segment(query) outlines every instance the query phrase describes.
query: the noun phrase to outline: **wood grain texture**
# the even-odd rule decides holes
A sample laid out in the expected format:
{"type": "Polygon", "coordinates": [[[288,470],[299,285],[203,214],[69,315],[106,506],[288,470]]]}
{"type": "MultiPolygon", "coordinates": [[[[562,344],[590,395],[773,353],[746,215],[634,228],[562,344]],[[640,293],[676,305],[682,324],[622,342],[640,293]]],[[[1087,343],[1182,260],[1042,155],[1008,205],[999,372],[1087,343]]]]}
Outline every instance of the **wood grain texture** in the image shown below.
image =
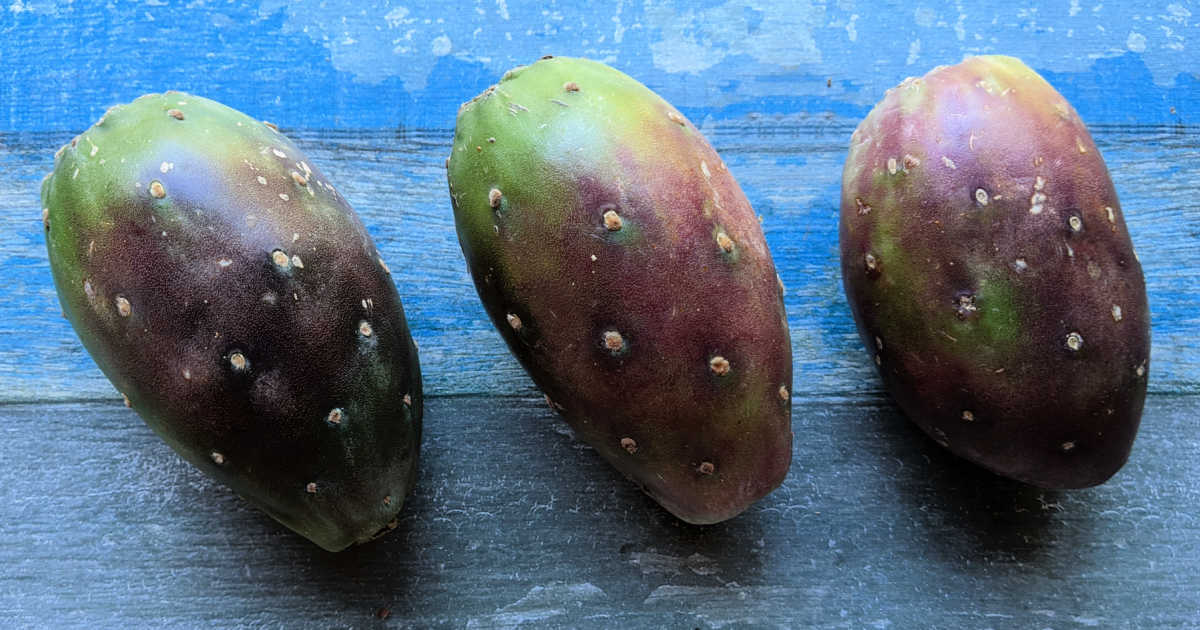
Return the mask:
{"type": "Polygon", "coordinates": [[[119,402],[0,405],[0,517],[0,614],[8,627],[514,628],[518,627],[829,628],[1188,628],[1200,623],[1200,485],[1200,440],[1194,432],[1200,397],[1156,395],[1148,403],[1145,422],[1130,463],[1108,485],[1081,491],[1049,493],[998,478],[954,458],[920,433],[882,398],[799,400],[794,408],[796,462],[783,486],[734,520],[708,527],[687,526],[663,511],[572,436],[540,400],[485,397],[438,398],[430,401],[420,483],[405,508],[396,533],[337,555],[326,553],[271,521],[179,459],[119,402]]]}
{"type": "MultiPolygon", "coordinates": [[[[427,390],[430,395],[533,395],[532,385],[488,321],[469,278],[455,234],[443,168],[450,141],[449,132],[296,131],[284,128],[328,175],[363,218],[394,274],[420,353],[427,390]]],[[[761,220],[786,290],[786,303],[792,335],[797,396],[848,396],[881,391],[880,383],[858,338],[841,287],[837,255],[837,223],[841,168],[854,122],[838,119],[801,124],[764,119],[708,123],[703,129],[740,182],[761,220]]],[[[1200,239],[1200,214],[1193,205],[1200,192],[1200,147],[1193,127],[1096,126],[1092,132],[1110,167],[1146,277],[1152,314],[1151,392],[1200,393],[1200,355],[1192,351],[1200,321],[1200,278],[1188,264],[1200,239]]],[[[57,132],[0,135],[0,219],[0,400],[17,401],[101,399],[119,398],[83,350],[66,321],[61,318],[46,259],[38,201],[39,178],[51,168],[53,151],[71,137],[57,132]]]]}
{"type": "Polygon", "coordinates": [[[1200,361],[1194,351],[1200,319],[1200,281],[1191,264],[1200,239],[1200,127],[1200,68],[1194,58],[1200,20],[1188,2],[1009,4],[972,0],[901,2],[719,0],[552,4],[528,1],[261,0],[253,3],[144,0],[114,3],[13,0],[0,9],[0,436],[0,617],[8,627],[367,627],[1192,628],[1200,625],[1200,438],[1200,361]],[[375,543],[332,556],[288,532],[177,458],[119,399],[60,316],[45,256],[37,189],[55,150],[117,103],[166,88],[192,91],[280,124],[317,162],[359,212],[392,270],[420,347],[428,401],[421,479],[398,531],[375,543]],[[547,53],[605,60],[651,86],[703,127],[760,214],[783,281],[793,340],[795,459],[785,485],[740,517],[719,526],[691,527],[672,518],[583,446],[544,405],[487,320],[466,272],[453,227],[443,170],[457,106],[495,81],[505,69],[547,53]],[[1151,391],[1141,433],[1126,469],[1100,488],[1049,493],[1005,481],[953,458],[904,420],[887,399],[854,330],[837,272],[837,206],[842,165],[852,129],[887,88],[933,67],[985,52],[1018,55],[1040,72],[1079,110],[1108,162],[1146,274],[1152,313],[1151,391]]]}
{"type": "Polygon", "coordinates": [[[10,0],[0,13],[0,130],[82,130],[110,106],[145,93],[174,88],[206,96],[272,121],[310,128],[451,128],[456,107],[497,80],[505,70],[549,54],[590,57],[610,64],[644,82],[693,118],[737,118],[749,113],[792,116],[807,112],[860,117],[900,80],[973,54],[1015,54],[1052,80],[1088,122],[1160,124],[1197,121],[1200,86],[1194,49],[1200,34],[1200,16],[1187,0],[1104,2],[1097,0],[1028,4],[973,0],[875,1],[659,0],[544,4],[530,0],[261,0],[254,2],[214,2],[210,0],[132,0],[121,2],[65,2],[58,0],[10,0]]]}

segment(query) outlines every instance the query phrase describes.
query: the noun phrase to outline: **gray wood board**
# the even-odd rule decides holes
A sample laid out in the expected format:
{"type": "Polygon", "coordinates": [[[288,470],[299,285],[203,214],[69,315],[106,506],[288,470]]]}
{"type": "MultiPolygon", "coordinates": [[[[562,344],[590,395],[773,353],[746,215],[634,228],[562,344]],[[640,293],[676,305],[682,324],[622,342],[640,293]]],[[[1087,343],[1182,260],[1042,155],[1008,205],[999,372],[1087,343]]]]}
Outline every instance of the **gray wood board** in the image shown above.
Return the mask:
{"type": "Polygon", "coordinates": [[[440,397],[428,401],[420,484],[405,506],[399,529],[381,540],[331,555],[282,528],[176,457],[130,410],[105,402],[0,405],[0,617],[8,627],[171,628],[247,626],[275,628],[398,627],[942,628],[1183,628],[1200,626],[1200,440],[1196,430],[1200,396],[1151,395],[1130,463],[1112,480],[1097,488],[1067,492],[1045,491],[1003,480],[954,458],[920,433],[883,397],[795,399],[795,461],[784,485],[744,514],[723,524],[696,528],[673,519],[580,443],[540,400],[516,397],[440,397]]]}
{"type": "MultiPolygon", "coordinates": [[[[312,131],[283,129],[310,154],[363,217],[395,277],[417,341],[428,395],[535,395],[536,391],[487,320],[468,275],[454,229],[443,167],[452,134],[450,130],[312,131]]],[[[841,395],[880,390],[880,381],[857,335],[841,287],[838,260],[837,223],[841,170],[855,120],[812,117],[808,120],[763,118],[701,123],[758,212],[785,286],[798,394],[841,395]]],[[[1195,127],[1095,126],[1094,137],[1107,160],[1145,270],[1152,312],[1153,348],[1149,381],[1151,391],[1200,393],[1200,354],[1191,351],[1200,319],[1200,279],[1189,263],[1200,241],[1200,214],[1194,207],[1200,195],[1200,154],[1195,127]]],[[[40,178],[52,169],[52,153],[72,136],[58,133],[0,133],[0,288],[0,401],[120,399],[79,344],[60,312],[47,264],[38,198],[40,178]]]]}

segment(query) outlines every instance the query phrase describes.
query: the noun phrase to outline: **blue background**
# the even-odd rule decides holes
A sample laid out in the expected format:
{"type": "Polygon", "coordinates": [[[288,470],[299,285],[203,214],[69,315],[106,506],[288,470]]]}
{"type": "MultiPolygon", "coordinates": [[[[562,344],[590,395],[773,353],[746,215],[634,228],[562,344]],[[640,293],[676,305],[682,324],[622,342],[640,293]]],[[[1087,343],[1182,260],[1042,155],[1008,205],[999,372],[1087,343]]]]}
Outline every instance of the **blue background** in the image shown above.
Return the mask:
{"type": "Polygon", "coordinates": [[[1082,113],[1110,167],[1148,281],[1154,342],[1150,383],[1152,393],[1200,392],[1200,360],[1189,351],[1200,323],[1200,277],[1187,265],[1200,241],[1200,212],[1195,211],[1200,163],[1193,120],[1200,105],[1200,65],[1193,61],[1200,17],[1189,2],[1126,3],[1074,0],[1051,3],[929,2],[793,1],[542,3],[519,0],[422,1],[266,0],[255,4],[208,0],[113,2],[0,0],[0,249],[0,401],[110,400],[117,395],[93,364],[60,313],[45,257],[37,190],[55,149],[92,124],[108,107],[150,92],[175,89],[204,95],[281,126],[330,175],[365,221],[393,271],[418,343],[429,395],[538,395],[486,318],[471,285],[454,233],[442,169],[458,106],[496,81],[508,69],[547,54],[593,57],[609,63],[656,89],[700,126],[734,173],[758,213],[784,283],[799,395],[836,396],[882,390],[857,337],[838,275],[836,219],[841,170],[850,132],[890,86],[971,54],[1015,54],[1046,76],[1082,113]]]}
{"type": "Polygon", "coordinates": [[[209,1],[70,2],[7,0],[0,14],[0,130],[83,130],[109,106],[148,92],[176,89],[198,93],[293,127],[386,128],[395,127],[452,128],[456,106],[485,88],[507,69],[547,54],[593,57],[615,66],[654,88],[695,120],[761,115],[862,117],[887,89],[905,78],[974,54],[1003,53],[1021,57],[1058,87],[1089,123],[1177,124],[1196,120],[1200,89],[1195,57],[1200,18],[1191,2],[1122,2],[1075,0],[1043,3],[959,1],[898,2],[729,0],[725,2],[670,1],[581,3],[463,0],[412,2],[325,0],[267,0],[256,3],[209,1]]]}

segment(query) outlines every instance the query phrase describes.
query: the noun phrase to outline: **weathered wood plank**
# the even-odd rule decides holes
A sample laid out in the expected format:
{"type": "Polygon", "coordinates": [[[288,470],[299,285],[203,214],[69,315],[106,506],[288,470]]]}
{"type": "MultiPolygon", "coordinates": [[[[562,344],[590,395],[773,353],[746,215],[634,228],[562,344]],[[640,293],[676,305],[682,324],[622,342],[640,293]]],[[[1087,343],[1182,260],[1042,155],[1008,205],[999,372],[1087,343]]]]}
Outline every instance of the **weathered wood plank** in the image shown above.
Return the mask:
{"type": "Polygon", "coordinates": [[[484,89],[506,70],[548,54],[600,58],[639,79],[694,117],[734,118],[750,112],[772,115],[824,112],[861,117],[887,88],[937,65],[958,62],[965,54],[1015,54],[1048,76],[1089,122],[1196,123],[1200,90],[1195,54],[1200,22],[1190,2],[1175,0],[1128,2],[1071,1],[1030,5],[979,0],[765,2],[758,0],[558,3],[462,0],[266,0],[250,3],[185,1],[72,2],[12,0],[0,14],[0,130],[81,130],[111,105],[150,92],[173,88],[198,93],[272,120],[312,128],[450,127],[457,105],[484,89]]]}
{"type": "Polygon", "coordinates": [[[1145,421],[1129,464],[1108,485],[1081,491],[1049,493],[994,477],[948,455],[906,422],[886,400],[800,399],[795,406],[796,459],[785,484],[746,513],[719,526],[690,527],[669,516],[583,446],[539,400],[485,397],[436,398],[430,401],[420,484],[406,506],[399,529],[380,541],[331,555],[278,526],[180,460],[119,402],[0,405],[0,478],[0,615],[9,627],[448,627],[511,628],[526,624],[554,627],[1141,628],[1194,627],[1200,620],[1200,484],[1200,437],[1194,432],[1200,397],[1157,395],[1149,398],[1145,421]],[[373,615],[385,607],[391,615],[384,625],[373,615]]]}
{"type": "MultiPolygon", "coordinates": [[[[292,133],[364,218],[393,272],[419,345],[428,392],[434,395],[479,394],[530,395],[533,388],[485,317],[467,273],[454,230],[443,170],[450,132],[297,131],[292,133]]],[[[704,127],[760,215],[786,290],[798,395],[824,396],[879,391],[880,384],[859,342],[841,288],[837,258],[837,209],[842,164],[853,122],[840,119],[799,124],[770,120],[711,122],[704,127]]],[[[1100,126],[1093,131],[1112,171],[1147,278],[1153,317],[1153,348],[1149,387],[1156,392],[1200,392],[1200,354],[1191,351],[1200,322],[1200,278],[1189,263],[1200,240],[1200,218],[1193,201],[1200,196],[1200,145],[1195,128],[1100,126]]],[[[0,400],[20,401],[112,398],[117,395],[85,354],[59,311],[45,256],[38,200],[39,178],[51,168],[53,150],[71,137],[64,134],[25,133],[0,136],[0,238],[0,400]]]]}
{"type": "Polygon", "coordinates": [[[1193,50],[1200,26],[1187,2],[1071,3],[1032,7],[968,0],[852,2],[562,3],[393,0],[267,0],[257,3],[157,2],[90,3],[14,0],[0,12],[0,366],[0,617],[13,627],[573,627],[1193,627],[1200,623],[1199,413],[1200,394],[1200,359],[1192,350],[1200,324],[1200,277],[1190,267],[1200,236],[1200,130],[1194,126],[1200,86],[1193,50]],[[331,556],[286,531],[180,461],[119,400],[60,317],[46,262],[36,193],[55,149],[113,104],[169,87],[197,92],[282,124],[323,167],[368,223],[401,290],[421,353],[429,399],[421,481],[398,532],[377,543],[331,556]],[[510,67],[550,53],[600,58],[644,81],[701,123],[758,210],[785,284],[796,371],[796,459],[785,485],[738,519],[713,527],[689,527],[670,517],[604,464],[535,399],[535,391],[483,316],[458,249],[441,172],[455,109],[510,67]],[[836,204],[842,162],[852,126],[884,92],[906,76],[977,53],[1017,54],[1048,77],[1090,123],[1113,174],[1147,277],[1153,316],[1152,394],[1131,462],[1110,484],[1079,492],[1043,492],[995,478],[951,457],[921,435],[887,402],[854,332],[837,273],[836,204]]]}

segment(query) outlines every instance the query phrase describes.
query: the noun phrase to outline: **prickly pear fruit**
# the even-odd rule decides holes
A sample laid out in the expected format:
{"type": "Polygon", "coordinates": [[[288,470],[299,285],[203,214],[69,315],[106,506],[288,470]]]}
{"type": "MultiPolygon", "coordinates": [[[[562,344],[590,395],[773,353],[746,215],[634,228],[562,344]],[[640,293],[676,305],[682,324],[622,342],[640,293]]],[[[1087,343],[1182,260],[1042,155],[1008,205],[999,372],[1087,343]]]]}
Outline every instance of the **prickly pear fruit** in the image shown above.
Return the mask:
{"type": "Polygon", "coordinates": [[[41,190],[52,274],[64,312],[99,367],[148,425],[189,462],[224,483],[276,519],[327,550],[336,551],[389,530],[415,478],[421,429],[422,395],[417,355],[390,273],[354,211],[300,149],[274,128],[211,100],[180,93],[148,95],[116,108],[61,150],[41,190]]]}
{"type": "Polygon", "coordinates": [[[780,484],[790,464],[790,343],[779,282],[759,223],[737,182],[699,131],[665,101],[633,78],[600,63],[580,59],[548,58],[515,70],[460,109],[447,174],[459,239],[482,303],[514,354],[578,435],[673,514],[690,523],[714,523],[733,517],[780,484]]]}
{"type": "Polygon", "coordinates": [[[854,132],[843,175],[840,240],[844,288],[861,335],[889,391],[905,413],[938,442],[956,454],[1007,477],[1046,488],[1083,488],[1105,482],[1126,462],[1137,430],[1146,393],[1149,352],[1149,314],[1143,276],[1106,165],[1078,114],[1046,81],[1014,57],[976,57],[907,81],[889,92],[854,132]]]}

